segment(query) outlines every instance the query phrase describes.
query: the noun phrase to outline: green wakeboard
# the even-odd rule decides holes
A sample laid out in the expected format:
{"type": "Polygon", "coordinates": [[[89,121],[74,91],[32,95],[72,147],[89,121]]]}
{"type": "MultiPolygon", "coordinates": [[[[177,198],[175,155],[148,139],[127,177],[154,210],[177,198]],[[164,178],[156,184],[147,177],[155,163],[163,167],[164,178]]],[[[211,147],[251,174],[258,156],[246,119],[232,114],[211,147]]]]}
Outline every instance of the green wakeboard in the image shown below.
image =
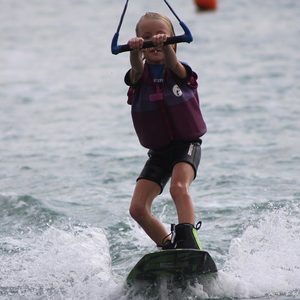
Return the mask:
{"type": "Polygon", "coordinates": [[[142,281],[154,282],[159,279],[165,277],[167,278],[182,279],[195,276],[212,274],[217,272],[217,268],[215,263],[208,252],[194,249],[174,249],[170,250],[163,250],[147,254],[140,259],[130,272],[126,280],[129,285],[142,281]]]}

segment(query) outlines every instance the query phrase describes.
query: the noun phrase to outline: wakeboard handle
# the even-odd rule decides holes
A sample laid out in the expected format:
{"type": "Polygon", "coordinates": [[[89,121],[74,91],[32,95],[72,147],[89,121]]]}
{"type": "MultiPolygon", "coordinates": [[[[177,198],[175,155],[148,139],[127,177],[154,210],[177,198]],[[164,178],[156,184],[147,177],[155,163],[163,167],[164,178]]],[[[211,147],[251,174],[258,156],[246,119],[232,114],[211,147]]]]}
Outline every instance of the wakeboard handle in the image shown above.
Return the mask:
{"type": "MultiPolygon", "coordinates": [[[[184,32],[184,34],[182,35],[177,36],[169,37],[167,39],[164,43],[164,45],[180,43],[185,42],[189,43],[193,41],[193,38],[191,33],[187,25],[182,22],[178,16],[167,1],[168,0],[163,0],[166,4],[178,21],[184,32]]],[[[118,45],[119,32],[123,21],[124,16],[126,12],[129,0],[127,0],[124,7],[116,33],[114,34],[111,45],[111,52],[116,55],[123,52],[130,51],[132,50],[129,46],[128,44],[118,45]]],[[[155,46],[152,41],[145,41],[142,47],[143,49],[148,48],[155,47],[155,46]]]]}
{"type": "MultiPolygon", "coordinates": [[[[191,33],[187,26],[182,22],[180,24],[184,31],[184,35],[175,36],[166,38],[168,39],[164,42],[164,45],[181,43],[185,42],[189,43],[192,42],[193,38],[191,33]]],[[[111,49],[112,53],[116,55],[123,52],[130,51],[132,50],[129,46],[128,44],[118,45],[118,38],[119,34],[117,31],[114,36],[112,42],[111,49]]],[[[143,44],[142,49],[148,48],[155,47],[154,43],[151,41],[145,41],[143,44]]]]}

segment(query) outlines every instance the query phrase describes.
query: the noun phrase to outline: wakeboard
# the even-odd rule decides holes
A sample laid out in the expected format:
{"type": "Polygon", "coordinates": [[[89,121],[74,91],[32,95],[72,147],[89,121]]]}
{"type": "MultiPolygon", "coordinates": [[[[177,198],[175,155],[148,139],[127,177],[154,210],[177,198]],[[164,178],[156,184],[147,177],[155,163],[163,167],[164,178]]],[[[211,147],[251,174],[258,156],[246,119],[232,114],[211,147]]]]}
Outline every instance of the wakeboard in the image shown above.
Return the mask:
{"type": "Polygon", "coordinates": [[[144,281],[153,282],[165,277],[165,278],[182,279],[195,276],[217,274],[217,268],[215,263],[209,253],[205,251],[194,249],[173,249],[171,250],[163,250],[147,254],[140,259],[127,276],[127,284],[131,285],[135,283],[144,281]]]}

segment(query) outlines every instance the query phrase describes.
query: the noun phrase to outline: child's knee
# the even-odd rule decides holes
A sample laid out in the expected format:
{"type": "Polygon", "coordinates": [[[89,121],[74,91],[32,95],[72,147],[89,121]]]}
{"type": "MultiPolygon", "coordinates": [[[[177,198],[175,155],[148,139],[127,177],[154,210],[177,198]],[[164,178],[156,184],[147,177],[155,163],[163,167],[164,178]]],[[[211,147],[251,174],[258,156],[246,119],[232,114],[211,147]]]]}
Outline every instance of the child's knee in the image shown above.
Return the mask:
{"type": "Polygon", "coordinates": [[[139,208],[136,206],[131,204],[129,210],[129,212],[132,218],[135,219],[138,217],[139,213],[139,208]]]}
{"type": "Polygon", "coordinates": [[[146,212],[146,211],[145,207],[139,204],[133,203],[130,205],[129,212],[131,216],[131,217],[137,221],[141,220],[144,216],[146,212]]]}
{"type": "Polygon", "coordinates": [[[177,183],[172,183],[170,187],[170,193],[173,199],[179,198],[185,195],[188,195],[188,187],[180,182],[175,182],[177,183]]]}

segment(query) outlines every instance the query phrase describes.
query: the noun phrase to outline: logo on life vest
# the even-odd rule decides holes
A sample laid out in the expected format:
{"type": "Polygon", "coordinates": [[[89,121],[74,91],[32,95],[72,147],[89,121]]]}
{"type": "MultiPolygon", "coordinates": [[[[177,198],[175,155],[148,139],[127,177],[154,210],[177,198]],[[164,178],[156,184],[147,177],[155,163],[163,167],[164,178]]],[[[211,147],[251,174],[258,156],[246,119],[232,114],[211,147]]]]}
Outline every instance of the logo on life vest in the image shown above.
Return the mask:
{"type": "Polygon", "coordinates": [[[172,90],[174,95],[177,97],[183,96],[181,95],[183,94],[181,90],[177,84],[174,85],[172,90]]]}

